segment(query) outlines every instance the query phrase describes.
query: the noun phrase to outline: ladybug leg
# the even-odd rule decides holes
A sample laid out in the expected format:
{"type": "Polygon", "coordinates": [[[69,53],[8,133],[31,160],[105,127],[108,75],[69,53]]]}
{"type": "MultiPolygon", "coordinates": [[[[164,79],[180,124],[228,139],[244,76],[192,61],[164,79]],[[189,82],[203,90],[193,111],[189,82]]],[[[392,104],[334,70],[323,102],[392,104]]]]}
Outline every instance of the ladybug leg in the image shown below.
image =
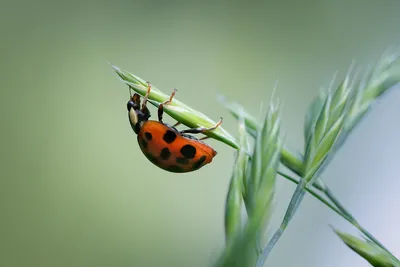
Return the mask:
{"type": "Polygon", "coordinates": [[[195,134],[202,133],[209,131],[211,131],[215,129],[222,124],[223,118],[222,120],[222,116],[220,119],[214,126],[210,128],[206,128],[202,127],[196,128],[191,129],[183,130],[179,132],[180,134],[189,133],[195,134]]]}
{"type": "Polygon", "coordinates": [[[129,92],[130,96],[131,100],[133,96],[132,95],[132,88],[129,84],[128,87],[129,92]]]}
{"type": "Polygon", "coordinates": [[[209,138],[209,136],[205,136],[199,139],[200,140],[204,140],[209,138]]]}
{"type": "Polygon", "coordinates": [[[146,107],[147,102],[148,98],[149,95],[151,90],[151,86],[150,82],[147,82],[148,86],[147,91],[143,99],[142,106],[142,107],[141,111],[144,112],[145,112],[147,108],[146,107]]]}
{"type": "Polygon", "coordinates": [[[181,124],[181,122],[177,122],[171,127],[176,127],[181,124]]]}
{"type": "Polygon", "coordinates": [[[175,95],[175,94],[177,90],[177,89],[174,88],[174,89],[170,96],[169,100],[165,101],[159,105],[158,110],[158,118],[159,122],[163,123],[162,118],[163,114],[164,110],[163,112],[163,107],[164,105],[168,105],[172,100],[175,95]]]}

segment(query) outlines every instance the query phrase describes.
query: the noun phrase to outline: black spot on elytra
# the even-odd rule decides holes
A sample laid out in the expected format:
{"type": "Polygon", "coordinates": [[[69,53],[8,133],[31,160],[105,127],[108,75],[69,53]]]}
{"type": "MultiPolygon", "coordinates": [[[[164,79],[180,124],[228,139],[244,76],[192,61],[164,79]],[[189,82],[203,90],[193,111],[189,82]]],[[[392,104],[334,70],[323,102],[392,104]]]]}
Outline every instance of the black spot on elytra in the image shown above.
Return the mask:
{"type": "Polygon", "coordinates": [[[200,168],[205,161],[207,157],[206,156],[202,156],[198,161],[193,164],[193,169],[197,169],[200,168]]]}
{"type": "Polygon", "coordinates": [[[171,153],[168,148],[164,148],[162,150],[161,149],[160,158],[164,160],[168,160],[169,156],[170,158],[171,153]]]}
{"type": "Polygon", "coordinates": [[[140,141],[142,148],[146,149],[148,145],[147,141],[143,139],[140,140],[140,141]]]}
{"type": "Polygon", "coordinates": [[[169,144],[173,142],[176,138],[176,133],[170,130],[166,130],[168,131],[164,134],[163,139],[165,142],[169,144]]]}
{"type": "Polygon", "coordinates": [[[196,153],[196,148],[191,145],[184,145],[181,149],[180,151],[183,156],[189,159],[195,158],[194,157],[196,153]]]}
{"type": "Polygon", "coordinates": [[[182,168],[176,165],[170,165],[172,166],[168,166],[166,170],[171,172],[180,173],[181,173],[186,171],[182,168]]]}
{"type": "Polygon", "coordinates": [[[189,163],[189,159],[188,159],[184,157],[178,157],[177,159],[176,157],[176,162],[180,164],[185,164],[189,163]]]}
{"type": "Polygon", "coordinates": [[[152,140],[152,134],[149,132],[145,132],[145,134],[144,134],[147,140],[150,140],[148,141],[152,140]]]}

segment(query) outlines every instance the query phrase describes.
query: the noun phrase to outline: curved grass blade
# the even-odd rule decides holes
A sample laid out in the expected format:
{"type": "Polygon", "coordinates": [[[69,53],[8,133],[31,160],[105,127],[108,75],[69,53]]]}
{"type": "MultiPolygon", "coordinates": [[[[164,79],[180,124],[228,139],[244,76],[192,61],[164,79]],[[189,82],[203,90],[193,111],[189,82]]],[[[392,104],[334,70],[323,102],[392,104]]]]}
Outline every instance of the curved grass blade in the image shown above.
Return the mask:
{"type": "Polygon", "coordinates": [[[313,179],[319,171],[330,153],[341,132],[348,100],[349,93],[348,80],[346,79],[333,94],[329,93],[319,114],[317,119],[310,130],[307,142],[304,160],[304,176],[299,182],[291,199],[283,219],[279,227],[263,250],[256,266],[262,267],[273,248],[283,234],[299,207],[306,193],[306,186],[314,181],[313,179]]]}
{"type": "Polygon", "coordinates": [[[337,230],[332,227],[334,231],[339,237],[347,246],[366,260],[373,266],[378,267],[400,267],[400,261],[392,256],[392,255],[374,243],[367,239],[364,240],[353,236],[347,233],[341,232],[337,230]]]}
{"type": "Polygon", "coordinates": [[[225,230],[226,246],[228,250],[233,244],[237,239],[238,236],[240,236],[242,229],[242,225],[241,214],[243,202],[243,198],[245,198],[245,188],[244,181],[246,181],[246,171],[248,163],[249,158],[247,155],[247,150],[248,144],[246,132],[246,128],[242,119],[239,123],[239,127],[240,147],[237,152],[237,156],[234,167],[227,196],[225,207],[225,230]]]}
{"type": "MultiPolygon", "coordinates": [[[[202,113],[186,105],[175,98],[170,104],[164,106],[164,111],[173,118],[187,127],[194,128],[203,127],[208,128],[213,126],[217,123],[202,113]]],[[[121,79],[137,93],[143,96],[146,94],[147,88],[147,82],[135,75],[126,71],[122,70],[118,67],[112,66],[121,79]]],[[[204,134],[212,138],[222,142],[238,150],[239,147],[236,141],[222,126],[212,131],[206,132],[204,134]]],[[[149,97],[149,102],[156,107],[161,103],[169,99],[169,95],[165,94],[154,86],[153,85],[149,97]]]]}
{"type": "MultiPolygon", "coordinates": [[[[228,110],[235,118],[240,118],[238,117],[243,116],[247,131],[252,137],[256,138],[257,132],[261,127],[260,123],[251,115],[246,111],[244,107],[239,104],[235,102],[229,102],[224,98],[220,96],[220,101],[228,110]]],[[[281,163],[297,174],[302,176],[303,166],[303,160],[300,156],[295,155],[285,147],[281,146],[280,149],[280,159],[281,163]]]]}
{"type": "MultiPolygon", "coordinates": [[[[254,257],[259,251],[258,245],[265,229],[268,225],[269,219],[272,213],[272,201],[274,197],[275,189],[276,174],[280,157],[281,144],[278,139],[279,137],[279,123],[278,108],[271,104],[269,109],[263,121],[262,127],[258,128],[251,161],[247,165],[247,170],[244,176],[243,184],[245,204],[248,216],[248,219],[243,230],[240,235],[236,235],[234,241],[225,251],[215,266],[224,267],[241,266],[252,266],[253,261],[256,262],[254,257]]],[[[244,123],[244,119],[238,110],[241,123],[244,123]]]]}
{"type": "MultiPolygon", "coordinates": [[[[269,223],[270,217],[272,213],[272,205],[275,192],[276,174],[281,156],[280,152],[282,147],[279,138],[279,129],[280,124],[278,107],[270,103],[270,108],[263,121],[262,127],[257,133],[251,167],[251,176],[247,184],[249,194],[250,204],[248,209],[250,220],[256,222],[258,226],[256,230],[257,234],[256,239],[259,245],[262,241],[262,236],[269,223]]],[[[258,253],[262,252],[258,257],[256,264],[258,265],[266,259],[264,253],[260,247],[258,253]]]]}
{"type": "Polygon", "coordinates": [[[279,116],[278,107],[272,104],[271,105],[263,121],[262,127],[260,129],[257,133],[251,165],[250,177],[247,182],[248,194],[251,199],[249,209],[250,216],[255,216],[258,218],[265,217],[265,213],[270,213],[271,201],[273,198],[275,189],[276,173],[279,161],[281,144],[279,140],[279,127],[280,123],[279,116]]]}
{"type": "Polygon", "coordinates": [[[377,99],[395,85],[400,82],[400,57],[399,53],[392,53],[388,52],[382,56],[382,57],[375,68],[371,71],[366,71],[364,76],[359,83],[358,86],[355,98],[349,111],[348,117],[346,120],[345,128],[346,132],[350,132],[371,108],[377,99]]]}
{"type": "Polygon", "coordinates": [[[321,91],[317,98],[311,103],[306,114],[306,116],[304,124],[304,139],[307,140],[309,139],[311,130],[314,126],[317,119],[324,105],[325,100],[327,96],[326,92],[321,91]]]}
{"type": "Polygon", "coordinates": [[[345,118],[347,114],[348,107],[351,100],[350,95],[351,90],[350,83],[350,75],[348,74],[343,82],[339,86],[334,93],[328,93],[323,107],[314,125],[311,125],[310,134],[308,139],[304,158],[305,160],[305,167],[304,178],[308,184],[312,178],[317,177],[317,172],[321,172],[323,164],[327,164],[326,160],[328,156],[332,157],[333,148],[339,138],[342,131],[345,118]]]}
{"type": "Polygon", "coordinates": [[[237,119],[243,118],[246,127],[246,131],[253,137],[256,137],[258,129],[260,128],[260,126],[256,119],[245,110],[244,107],[239,104],[235,102],[228,102],[225,97],[221,96],[219,98],[219,102],[226,107],[228,111],[237,119]]]}

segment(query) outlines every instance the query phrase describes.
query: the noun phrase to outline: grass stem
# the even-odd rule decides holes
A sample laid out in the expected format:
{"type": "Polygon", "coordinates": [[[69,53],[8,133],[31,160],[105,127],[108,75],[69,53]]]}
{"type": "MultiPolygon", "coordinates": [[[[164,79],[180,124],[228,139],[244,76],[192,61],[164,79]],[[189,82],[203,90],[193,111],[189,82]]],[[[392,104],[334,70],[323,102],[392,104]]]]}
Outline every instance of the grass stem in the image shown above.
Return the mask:
{"type": "Polygon", "coordinates": [[[361,232],[369,239],[377,245],[387,252],[397,260],[399,260],[380,242],[369,232],[358,223],[358,222],[351,214],[340,202],[334,195],[333,193],[325,183],[321,181],[323,185],[322,189],[324,189],[322,191],[331,202],[336,206],[343,218],[344,218],[349,222],[361,232]]]}
{"type": "MultiPolygon", "coordinates": [[[[356,219],[352,215],[340,202],[334,195],[327,185],[321,180],[319,185],[316,189],[322,192],[329,200],[329,201],[322,196],[318,193],[312,188],[306,187],[306,191],[309,193],[328,207],[333,211],[349,222],[369,239],[384,250],[389,253],[394,260],[398,261],[398,259],[380,242],[368,231],[360,225],[356,219]]],[[[290,181],[298,185],[299,181],[295,178],[291,177],[291,176],[280,171],[276,172],[281,176],[290,181]]]]}

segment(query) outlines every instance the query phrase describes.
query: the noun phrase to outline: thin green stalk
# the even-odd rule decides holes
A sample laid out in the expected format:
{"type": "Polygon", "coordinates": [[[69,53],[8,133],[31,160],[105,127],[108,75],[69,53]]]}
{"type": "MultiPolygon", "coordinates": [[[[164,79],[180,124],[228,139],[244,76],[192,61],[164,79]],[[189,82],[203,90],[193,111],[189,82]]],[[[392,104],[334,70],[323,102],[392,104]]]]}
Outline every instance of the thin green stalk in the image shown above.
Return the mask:
{"type": "MultiPolygon", "coordinates": [[[[341,216],[347,220],[340,210],[328,201],[323,197],[316,192],[311,188],[306,187],[306,191],[309,193],[324,204],[336,213],[341,216]]],[[[277,171],[278,174],[288,180],[296,184],[300,183],[299,182],[298,180],[280,171],[277,171]]]]}
{"type": "MultiPolygon", "coordinates": [[[[324,184],[320,178],[314,177],[316,178],[314,182],[312,182],[314,188],[319,190],[324,193],[329,200],[333,203],[333,205],[321,196],[314,191],[310,189],[306,186],[305,189],[315,197],[342,217],[357,228],[361,232],[372,241],[390,254],[393,258],[397,260],[384,246],[356,221],[352,215],[344,207],[333,195],[329,188],[324,184]]],[[[304,175],[303,164],[301,157],[297,157],[287,149],[283,148],[281,150],[281,163],[287,167],[292,171],[301,177],[305,176],[304,175]]],[[[247,116],[246,124],[252,129],[256,129],[259,127],[258,124],[250,115],[246,114],[247,116]]],[[[293,182],[297,184],[299,183],[297,180],[281,173],[280,174],[284,177],[293,182]]],[[[277,235],[274,239],[279,238],[281,234],[282,234],[286,227],[284,226],[278,230],[277,235]]],[[[231,108],[230,110],[234,115],[237,108],[231,108]]],[[[258,262],[261,263],[262,259],[258,262]]],[[[261,256],[264,254],[260,254],[261,256]]]]}
{"type": "MultiPolygon", "coordinates": [[[[330,203],[323,197],[316,192],[311,188],[306,187],[306,191],[309,193],[328,207],[333,211],[342,217],[357,228],[369,238],[378,244],[381,243],[375,239],[368,231],[364,229],[344,207],[333,194],[326,184],[322,183],[323,187],[317,187],[315,188],[324,193],[332,203],[330,203]]],[[[290,181],[296,184],[300,183],[298,180],[280,171],[276,172],[281,176],[290,181]]],[[[386,250],[383,245],[381,247],[386,250]]]]}
{"type": "MultiPolygon", "coordinates": [[[[385,246],[376,239],[373,235],[360,225],[356,219],[352,215],[339,201],[333,194],[333,193],[325,183],[321,179],[320,186],[316,188],[325,194],[325,195],[333,204],[330,203],[320,195],[311,188],[306,187],[306,191],[316,198],[328,207],[350,223],[368,238],[380,247],[390,254],[393,259],[398,260],[385,246]]],[[[292,177],[279,171],[277,173],[286,179],[298,185],[299,181],[292,177]]]]}
{"type": "Polygon", "coordinates": [[[326,196],[340,211],[348,221],[367,237],[377,245],[389,253],[394,257],[388,249],[380,242],[370,233],[358,223],[358,222],[350,213],[339,201],[333,194],[333,193],[326,184],[322,182],[324,186],[322,191],[326,196]]]}
{"type": "Polygon", "coordinates": [[[297,186],[290,202],[286,211],[284,218],[281,223],[280,227],[276,231],[270,240],[264,248],[257,261],[256,267],[262,267],[273,248],[280,238],[286,229],[297,210],[303,199],[305,195],[307,182],[306,180],[302,178],[297,185],[297,186]]]}
{"type": "Polygon", "coordinates": [[[304,163],[303,165],[303,160],[295,156],[288,150],[284,148],[282,148],[280,152],[281,152],[281,156],[280,160],[283,165],[287,167],[292,171],[297,174],[297,175],[302,176],[303,169],[304,163]]]}
{"type": "MultiPolygon", "coordinates": [[[[196,128],[203,127],[208,128],[213,126],[217,123],[201,112],[190,107],[176,98],[178,97],[174,97],[172,102],[164,106],[164,112],[177,121],[190,128],[196,128]]],[[[133,74],[123,70],[116,66],[111,66],[124,83],[131,89],[143,97],[147,93],[148,84],[145,80],[133,74]]],[[[222,125],[212,131],[203,132],[204,134],[212,138],[220,141],[236,149],[240,148],[234,137],[227,132],[222,125]]],[[[150,94],[148,95],[148,102],[157,107],[163,102],[170,98],[170,93],[166,94],[159,90],[156,86],[152,85],[150,94]]]]}
{"type": "MultiPolygon", "coordinates": [[[[254,138],[256,138],[256,134],[260,127],[260,123],[251,115],[245,110],[243,106],[235,102],[231,102],[227,101],[224,97],[220,97],[220,101],[236,119],[243,118],[246,126],[246,129],[250,135],[254,138]]],[[[283,147],[282,147],[280,151],[280,159],[281,163],[287,167],[292,171],[301,177],[302,175],[304,163],[303,165],[303,159],[295,156],[291,151],[283,147]]]]}
{"type": "MultiPolygon", "coordinates": [[[[268,221],[269,216],[264,216],[262,212],[269,214],[277,165],[278,160],[301,178],[297,180],[279,172],[285,178],[297,184],[296,188],[279,229],[275,233],[270,241],[258,256],[256,267],[262,267],[270,252],[289,224],[307,191],[353,225],[362,232],[369,241],[387,252],[397,263],[398,261],[384,246],[359,224],[356,220],[336,198],[330,190],[319,178],[320,174],[351,131],[369,109],[378,97],[395,84],[400,82],[399,68],[394,68],[395,63],[400,63],[399,54],[391,56],[385,56],[372,73],[367,73],[360,83],[356,92],[352,93],[354,86],[349,80],[350,71],[335,92],[320,96],[310,108],[306,119],[304,132],[306,143],[304,157],[295,155],[283,147],[278,135],[279,126],[277,113],[263,123],[269,127],[261,127],[255,119],[244,111],[239,104],[223,103],[236,118],[241,113],[247,132],[258,140],[269,140],[265,146],[256,145],[254,152],[258,157],[252,157],[251,178],[247,184],[243,184],[247,189],[243,195],[245,203],[253,205],[250,221],[246,226],[244,236],[240,235],[231,239],[234,253],[224,255],[222,259],[225,266],[229,266],[230,260],[241,259],[235,256],[243,249],[243,244],[250,245],[258,239],[255,233],[263,232],[261,222],[268,221]],[[268,131],[261,134],[263,138],[259,138],[260,128],[264,128],[268,131]],[[245,200],[249,197],[253,197],[252,203],[245,200]],[[268,159],[267,162],[258,161],[262,158],[268,159]],[[318,194],[314,189],[320,190],[318,194]],[[267,136],[273,136],[272,140],[267,136]],[[313,187],[308,188],[312,183],[313,187]]],[[[203,114],[175,99],[166,109],[166,113],[183,124],[191,128],[211,126],[216,123],[203,114]]],[[[120,78],[142,96],[145,94],[147,85],[143,79],[114,67],[120,78]]],[[[236,149],[240,148],[237,141],[221,127],[219,128],[206,134],[236,149]]],[[[154,86],[148,100],[155,106],[169,98],[154,86]]],[[[240,213],[234,213],[228,212],[228,221],[234,223],[227,226],[227,234],[236,233],[236,226],[240,213]]],[[[239,211],[236,200],[242,201],[240,194],[241,190],[236,190],[235,198],[229,198],[234,205],[235,211],[239,211]]]]}

